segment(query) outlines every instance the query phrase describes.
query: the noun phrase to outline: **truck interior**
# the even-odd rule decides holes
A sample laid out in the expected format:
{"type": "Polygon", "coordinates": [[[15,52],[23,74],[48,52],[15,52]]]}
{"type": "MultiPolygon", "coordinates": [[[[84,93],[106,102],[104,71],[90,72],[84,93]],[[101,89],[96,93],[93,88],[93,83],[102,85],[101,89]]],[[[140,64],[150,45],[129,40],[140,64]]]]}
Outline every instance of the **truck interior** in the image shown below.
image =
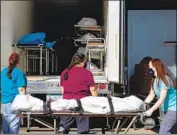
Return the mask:
{"type": "MultiPolygon", "coordinates": [[[[78,38],[78,35],[76,34],[75,27],[80,20],[85,17],[92,18],[93,18],[97,21],[97,25],[101,27],[101,29],[103,28],[104,24],[104,11],[103,13],[104,5],[104,1],[100,0],[93,1],[83,0],[74,0],[72,1],[68,0],[62,1],[64,0],[53,1],[47,0],[49,1],[34,1],[33,6],[33,32],[42,32],[46,33],[46,36],[45,41],[56,41],[56,43],[53,47],[53,48],[55,52],[55,56],[57,56],[56,62],[54,67],[50,66],[53,65],[49,59],[48,70],[47,74],[44,71],[45,65],[46,67],[45,60],[43,63],[43,75],[60,75],[63,70],[68,67],[71,61],[73,54],[77,52],[77,51],[80,46],[76,45],[74,40],[78,38]]],[[[33,61],[29,61],[29,65],[27,74],[30,75],[39,75],[39,64],[35,65],[36,70],[33,69],[34,65],[33,61]]],[[[100,67],[100,63],[99,60],[95,59],[91,59],[91,62],[98,67],[100,67]]],[[[104,33],[102,29],[100,37],[104,38],[104,33]]],[[[104,63],[104,59],[103,57],[103,61],[104,63]]],[[[38,59],[37,64],[39,61],[38,59]]],[[[95,34],[94,31],[93,34],[95,34]]]]}

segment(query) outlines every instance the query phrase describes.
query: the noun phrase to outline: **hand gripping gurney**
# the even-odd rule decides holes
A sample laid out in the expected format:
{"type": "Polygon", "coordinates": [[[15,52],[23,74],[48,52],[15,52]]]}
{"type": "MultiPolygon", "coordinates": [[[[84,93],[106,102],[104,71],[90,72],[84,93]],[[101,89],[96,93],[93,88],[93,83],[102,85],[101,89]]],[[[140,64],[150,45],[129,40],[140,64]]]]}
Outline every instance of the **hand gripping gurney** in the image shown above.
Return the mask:
{"type": "MultiPolygon", "coordinates": [[[[21,109],[21,113],[27,115],[27,131],[30,131],[30,120],[32,119],[39,123],[40,123],[50,128],[54,129],[55,133],[57,132],[57,128],[56,121],[59,116],[79,116],[98,117],[106,117],[104,118],[114,117],[115,119],[111,128],[109,125],[108,129],[111,129],[112,133],[114,128],[115,128],[115,133],[119,133],[119,132],[123,126],[124,126],[128,119],[132,119],[131,120],[126,129],[124,133],[128,133],[127,132],[131,126],[133,126],[138,119],[141,123],[143,123],[146,127],[151,128],[153,128],[154,124],[154,120],[153,122],[152,119],[145,119],[147,118],[143,117],[143,114],[141,110],[137,111],[132,111],[126,112],[128,111],[123,111],[115,112],[116,108],[117,107],[113,105],[113,97],[108,96],[107,98],[108,104],[109,102],[110,111],[105,113],[98,113],[100,112],[95,113],[87,111],[83,109],[84,105],[83,103],[82,105],[80,100],[76,100],[78,105],[77,107],[70,108],[66,110],[59,110],[61,111],[52,110],[51,103],[53,102],[51,101],[44,102],[41,110],[37,111],[38,110],[29,111],[31,110],[23,111],[21,109]],[[48,116],[52,117],[54,121],[54,125],[52,125],[52,126],[36,118],[39,116],[48,116]],[[146,125],[149,124],[151,125],[146,125]],[[116,128],[115,127],[116,124],[116,128]]],[[[102,129],[102,133],[105,133],[105,131],[103,127],[102,129]]],[[[33,106],[35,102],[36,103],[38,102],[33,100],[33,104],[33,106]]],[[[40,102],[37,104],[42,104],[40,102]]]]}

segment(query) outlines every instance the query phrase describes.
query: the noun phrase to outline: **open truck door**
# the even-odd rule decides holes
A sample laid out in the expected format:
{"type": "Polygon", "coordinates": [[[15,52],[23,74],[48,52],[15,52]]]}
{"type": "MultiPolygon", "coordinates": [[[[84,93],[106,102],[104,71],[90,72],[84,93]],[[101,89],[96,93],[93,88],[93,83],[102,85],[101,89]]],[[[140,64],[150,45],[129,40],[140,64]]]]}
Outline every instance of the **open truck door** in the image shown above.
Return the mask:
{"type": "Polygon", "coordinates": [[[107,35],[107,46],[108,44],[107,51],[107,59],[108,63],[107,64],[108,70],[107,74],[108,78],[108,81],[111,82],[120,84],[124,84],[124,64],[125,56],[124,58],[125,53],[124,48],[124,34],[125,16],[125,1],[123,0],[120,0],[116,1],[108,1],[108,10],[107,35]]]}

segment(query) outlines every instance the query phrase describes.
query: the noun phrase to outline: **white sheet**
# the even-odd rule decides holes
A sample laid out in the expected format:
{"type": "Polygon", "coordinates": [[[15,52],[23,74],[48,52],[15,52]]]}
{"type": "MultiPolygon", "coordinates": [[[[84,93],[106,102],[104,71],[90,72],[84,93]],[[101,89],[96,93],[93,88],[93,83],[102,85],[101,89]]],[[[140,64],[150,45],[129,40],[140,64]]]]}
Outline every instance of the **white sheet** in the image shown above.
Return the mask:
{"type": "MultiPolygon", "coordinates": [[[[143,101],[138,98],[134,96],[130,96],[125,98],[111,97],[114,108],[114,112],[129,112],[142,110],[143,112],[146,108],[146,106],[143,101]]],[[[105,97],[93,97],[89,96],[91,97],[86,97],[82,99],[81,98],[82,106],[85,112],[86,111],[96,113],[106,113],[110,112],[110,107],[108,101],[109,100],[105,97]]]]}
{"type": "Polygon", "coordinates": [[[96,19],[92,18],[84,17],[78,22],[78,25],[93,26],[96,26],[97,24],[97,23],[96,19]]]}
{"type": "Polygon", "coordinates": [[[71,100],[63,99],[59,99],[53,102],[51,102],[51,109],[54,111],[58,111],[65,110],[76,107],[78,106],[76,100],[72,99],[71,100]]]}
{"type": "MultiPolygon", "coordinates": [[[[146,107],[146,106],[143,101],[138,98],[134,96],[130,96],[125,98],[111,97],[114,108],[114,112],[125,112],[140,111],[145,111],[146,107]]],[[[42,111],[43,109],[43,101],[37,98],[27,95],[17,95],[12,105],[12,110],[15,111],[42,111]]],[[[100,113],[104,114],[110,112],[110,108],[107,97],[97,97],[89,96],[81,99],[82,106],[84,110],[85,111],[93,113],[100,113]]],[[[72,99],[71,100],[63,99],[58,99],[58,100],[51,102],[51,109],[54,111],[69,110],[67,109],[73,108],[78,106],[76,100],[72,99]]]]}
{"type": "Polygon", "coordinates": [[[43,101],[37,98],[33,97],[29,95],[19,95],[21,94],[17,95],[12,104],[12,108],[11,106],[12,111],[29,111],[27,110],[34,111],[42,111],[43,109],[43,101]]]}

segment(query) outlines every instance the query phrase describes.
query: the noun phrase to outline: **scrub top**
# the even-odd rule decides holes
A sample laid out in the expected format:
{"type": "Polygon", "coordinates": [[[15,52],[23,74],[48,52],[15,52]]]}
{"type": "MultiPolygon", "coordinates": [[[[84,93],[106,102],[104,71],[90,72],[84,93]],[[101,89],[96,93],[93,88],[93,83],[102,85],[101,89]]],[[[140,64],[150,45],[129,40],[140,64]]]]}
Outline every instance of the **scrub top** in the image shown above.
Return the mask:
{"type": "Polygon", "coordinates": [[[156,95],[158,96],[156,97],[160,97],[160,92],[163,90],[168,90],[166,98],[164,102],[161,106],[161,110],[165,112],[169,110],[174,111],[176,111],[176,104],[177,106],[176,102],[177,102],[176,100],[177,96],[176,94],[177,90],[174,88],[172,80],[171,81],[170,77],[166,76],[166,80],[167,79],[169,84],[171,85],[167,86],[166,86],[164,82],[162,80],[158,80],[157,77],[154,81],[154,83],[153,87],[156,95]]]}
{"type": "Polygon", "coordinates": [[[18,88],[21,87],[26,87],[27,85],[27,80],[25,75],[19,68],[15,67],[12,71],[11,73],[12,79],[9,79],[8,75],[7,77],[8,67],[7,67],[3,69],[2,68],[1,75],[1,95],[2,93],[1,100],[2,104],[10,103],[13,102],[13,101],[17,94],[19,94],[18,88]]]}
{"type": "Polygon", "coordinates": [[[92,73],[88,70],[82,67],[73,67],[69,70],[68,75],[68,79],[66,80],[63,79],[64,74],[68,71],[66,70],[64,70],[61,75],[60,83],[60,87],[61,86],[64,88],[63,99],[79,99],[84,97],[89,96],[91,95],[90,88],[91,87],[95,85],[92,73]]]}

